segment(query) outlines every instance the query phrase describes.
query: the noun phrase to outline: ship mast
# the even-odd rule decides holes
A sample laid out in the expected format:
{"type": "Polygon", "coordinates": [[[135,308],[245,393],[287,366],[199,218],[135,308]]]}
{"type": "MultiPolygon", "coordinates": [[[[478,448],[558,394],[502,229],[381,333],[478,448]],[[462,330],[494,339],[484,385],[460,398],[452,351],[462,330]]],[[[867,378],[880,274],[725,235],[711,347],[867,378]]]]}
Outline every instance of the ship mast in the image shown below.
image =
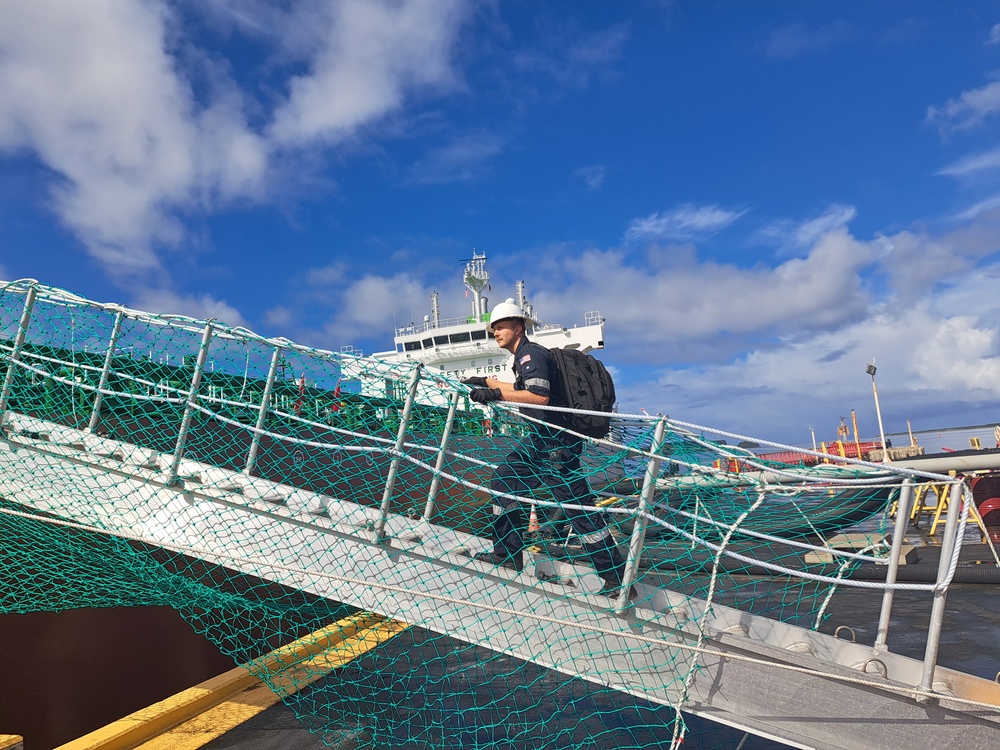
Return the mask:
{"type": "Polygon", "coordinates": [[[481,320],[484,315],[488,313],[488,300],[482,293],[483,289],[487,288],[489,283],[489,275],[485,268],[487,257],[485,253],[476,253],[474,248],[472,258],[467,263],[464,276],[464,283],[468,291],[472,293],[472,304],[474,316],[481,320]]]}
{"type": "Polygon", "coordinates": [[[432,291],[431,296],[432,324],[434,328],[440,327],[440,309],[439,300],[440,296],[437,291],[432,291]]]}
{"type": "Polygon", "coordinates": [[[533,306],[529,303],[525,294],[525,282],[522,280],[518,280],[515,287],[516,291],[516,303],[519,308],[524,311],[526,315],[536,323],[539,322],[535,319],[533,306]]]}

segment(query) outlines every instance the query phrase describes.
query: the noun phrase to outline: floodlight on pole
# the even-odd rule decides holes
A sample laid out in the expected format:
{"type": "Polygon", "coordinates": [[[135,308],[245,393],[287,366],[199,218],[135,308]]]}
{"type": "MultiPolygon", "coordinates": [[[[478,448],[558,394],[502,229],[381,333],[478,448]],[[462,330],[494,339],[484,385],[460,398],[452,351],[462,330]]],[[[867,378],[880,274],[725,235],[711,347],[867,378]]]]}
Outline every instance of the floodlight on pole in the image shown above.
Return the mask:
{"type": "Polygon", "coordinates": [[[866,373],[870,375],[872,379],[873,393],[880,433],[883,454],[882,459],[884,463],[890,462],[885,436],[875,381],[875,376],[877,369],[875,365],[875,358],[873,357],[872,361],[866,365],[866,373]]]}

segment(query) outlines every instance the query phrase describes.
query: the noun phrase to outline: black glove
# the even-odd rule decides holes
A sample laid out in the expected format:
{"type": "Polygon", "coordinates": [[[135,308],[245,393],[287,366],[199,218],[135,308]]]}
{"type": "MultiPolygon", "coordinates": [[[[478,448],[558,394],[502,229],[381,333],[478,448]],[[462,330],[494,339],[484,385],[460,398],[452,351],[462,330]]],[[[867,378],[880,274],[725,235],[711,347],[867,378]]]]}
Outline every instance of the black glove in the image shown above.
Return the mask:
{"type": "Polygon", "coordinates": [[[485,377],[476,376],[472,377],[465,378],[460,381],[463,384],[483,388],[487,387],[487,382],[485,377]]]}
{"type": "Polygon", "coordinates": [[[485,403],[502,399],[502,394],[500,389],[496,388],[476,388],[470,394],[471,400],[478,403],[485,403]]]}

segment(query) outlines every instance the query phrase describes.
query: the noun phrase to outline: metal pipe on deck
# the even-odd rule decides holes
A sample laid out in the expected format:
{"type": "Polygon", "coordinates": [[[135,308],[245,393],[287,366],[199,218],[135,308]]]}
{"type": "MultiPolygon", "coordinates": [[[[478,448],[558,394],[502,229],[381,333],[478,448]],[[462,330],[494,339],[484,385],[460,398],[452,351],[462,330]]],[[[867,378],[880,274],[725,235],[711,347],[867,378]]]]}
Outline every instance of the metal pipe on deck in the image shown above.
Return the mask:
{"type": "Polygon", "coordinates": [[[15,368],[20,358],[20,354],[25,341],[27,329],[30,324],[33,307],[35,303],[37,292],[36,283],[32,283],[28,288],[23,309],[5,377],[3,385],[0,391],[0,428],[4,427],[8,405],[9,397],[14,375],[15,368]]]}
{"type": "Polygon", "coordinates": [[[88,424],[88,431],[93,434],[96,429],[103,400],[103,391],[107,385],[120,333],[121,326],[124,318],[124,310],[118,310],[115,316],[110,339],[95,395],[92,410],[88,424]]]}
{"type": "Polygon", "coordinates": [[[896,467],[943,474],[953,471],[960,473],[993,469],[1000,469],[1000,450],[993,449],[976,452],[969,451],[967,455],[946,454],[939,456],[899,459],[892,463],[896,467]]]}
{"type": "Polygon", "coordinates": [[[962,504],[962,498],[964,483],[956,481],[951,490],[937,578],[929,626],[921,681],[919,685],[920,690],[929,691],[933,690],[933,680],[939,649],[948,587],[942,587],[942,583],[947,575],[951,563],[958,531],[958,518],[962,504]]]}
{"type": "Polygon", "coordinates": [[[179,470],[195,408],[197,395],[213,333],[212,321],[209,321],[204,328],[201,342],[188,395],[171,465],[168,472],[167,486],[173,486],[179,483],[179,470]]]}
{"type": "Polygon", "coordinates": [[[446,422],[436,460],[433,475],[422,520],[429,521],[433,515],[435,507],[435,499],[440,487],[440,473],[444,463],[447,445],[452,431],[458,402],[462,394],[457,391],[451,396],[446,422]]]}
{"type": "Polygon", "coordinates": [[[881,439],[882,451],[882,463],[890,463],[890,459],[883,426],[875,379],[876,369],[874,356],[872,362],[866,365],[866,372],[871,375],[873,389],[873,393],[881,439]]]}
{"type": "MultiPolygon", "coordinates": [[[[897,578],[902,546],[910,511],[910,502],[913,491],[913,479],[908,477],[904,480],[897,503],[897,510],[891,550],[886,577],[886,584],[894,584],[897,578]]],[[[884,593],[876,640],[874,646],[876,652],[887,650],[887,638],[894,593],[892,587],[887,587],[884,593]]]]}
{"type": "Polygon", "coordinates": [[[410,382],[401,417],[393,452],[393,456],[388,474],[380,507],[380,516],[376,524],[375,531],[376,541],[385,541],[385,527],[388,515],[389,505],[393,490],[407,430],[423,365],[419,363],[415,366],[410,382]]]}
{"type": "Polygon", "coordinates": [[[856,458],[861,459],[862,455],[861,447],[860,443],[856,411],[852,408],[851,413],[852,424],[853,426],[854,441],[856,452],[856,458]]]}
{"type": "Polygon", "coordinates": [[[244,473],[250,475],[254,467],[259,448],[261,433],[265,426],[274,385],[283,350],[279,345],[273,351],[261,403],[259,407],[255,428],[248,453],[244,473]]]}
{"type": "Polygon", "coordinates": [[[646,514],[651,503],[660,469],[661,459],[659,454],[664,442],[666,427],[665,419],[660,419],[655,428],[651,449],[651,457],[644,476],[637,514],[633,528],[619,596],[615,604],[615,613],[622,613],[630,605],[629,592],[638,575],[638,567],[643,549],[647,525],[646,514]]]}

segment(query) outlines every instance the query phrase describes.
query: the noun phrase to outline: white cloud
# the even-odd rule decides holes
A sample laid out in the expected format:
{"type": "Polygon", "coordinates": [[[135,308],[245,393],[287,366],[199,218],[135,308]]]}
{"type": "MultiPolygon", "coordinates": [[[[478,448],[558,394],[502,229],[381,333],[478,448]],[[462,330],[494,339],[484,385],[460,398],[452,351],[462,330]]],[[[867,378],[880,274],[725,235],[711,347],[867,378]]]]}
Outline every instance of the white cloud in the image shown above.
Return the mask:
{"type": "Polygon", "coordinates": [[[985,171],[991,171],[1000,168],[1000,149],[994,149],[982,153],[971,155],[954,162],[939,170],[938,174],[954,176],[964,176],[985,171]]]}
{"type": "Polygon", "coordinates": [[[225,301],[217,299],[210,294],[193,295],[178,293],[169,289],[157,288],[140,288],[133,293],[130,304],[133,308],[155,313],[184,315],[202,320],[213,319],[231,326],[247,326],[246,321],[240,312],[225,301]]]}
{"type": "Polygon", "coordinates": [[[652,308],[644,319],[639,305],[618,300],[623,288],[601,309],[608,319],[609,357],[623,364],[639,362],[671,365],[654,380],[627,381],[618,389],[624,411],[664,411],[677,419],[805,445],[808,424],[815,425],[819,439],[832,439],[840,417],[857,408],[862,433],[871,436],[878,432],[869,380],[863,365],[876,356],[880,399],[887,431],[905,431],[907,418],[924,420],[913,428],[972,423],[996,417],[1000,407],[1000,264],[993,259],[1000,246],[994,220],[982,219],[942,234],[902,232],[864,244],[850,237],[842,226],[827,231],[804,260],[753,273],[714,268],[706,264],[663,270],[645,282],[636,274],[626,281],[633,299],[641,296],[652,308]],[[865,280],[874,274],[888,279],[889,288],[876,293],[865,280]],[[704,352],[695,348],[701,339],[711,342],[704,352]],[[727,328],[727,315],[737,323],[727,328]],[[710,299],[700,303],[697,292],[710,299]],[[683,288],[694,290],[685,298],[683,288]],[[721,309],[713,310],[713,297],[721,309]]]}
{"type": "Polygon", "coordinates": [[[224,199],[257,194],[267,157],[263,143],[246,129],[238,97],[227,90],[206,106],[199,106],[167,45],[169,13],[165,3],[100,0],[83,4],[41,0],[12,0],[3,5],[0,42],[0,149],[34,151],[60,178],[53,183],[54,207],[62,222],[84,241],[90,253],[114,275],[128,277],[159,268],[154,243],[177,243],[183,232],[173,210],[203,205],[215,195],[224,199]]]}
{"type": "Polygon", "coordinates": [[[815,424],[819,439],[832,439],[840,418],[856,408],[864,435],[877,434],[870,382],[863,365],[877,356],[880,398],[888,431],[903,431],[909,418],[923,418],[925,427],[979,419],[1000,409],[1000,266],[990,260],[1000,248],[994,219],[986,217],[941,234],[903,232],[862,243],[843,226],[853,211],[843,208],[826,211],[827,221],[805,220],[801,237],[816,237],[805,257],[748,269],[699,260],[693,252],[652,253],[639,264],[620,251],[591,250],[573,261],[549,260],[538,264],[536,306],[547,321],[575,323],[583,310],[598,307],[607,321],[607,358],[624,372],[618,389],[623,411],[661,411],[681,420],[728,429],[759,437],[806,444],[809,424],[815,424]],[[652,367],[666,368],[652,381],[643,376],[652,367]]]}
{"type": "Polygon", "coordinates": [[[1000,24],[996,24],[991,27],[987,44],[995,44],[1000,43],[1000,24]]]}
{"type": "Polygon", "coordinates": [[[72,4],[57,0],[9,0],[0,5],[0,151],[33,153],[51,173],[52,210],[111,276],[124,283],[162,284],[168,271],[160,250],[189,241],[183,220],[235,201],[264,201],[275,187],[275,156],[280,150],[283,164],[303,149],[328,148],[356,135],[357,130],[402,106],[411,92],[444,90],[457,86],[449,55],[460,24],[470,10],[457,0],[317,0],[286,10],[255,1],[239,4],[219,0],[204,7],[213,22],[260,36],[260,42],[282,51],[283,58],[269,61],[271,73],[280,76],[290,62],[304,64],[306,72],[270,87],[278,92],[272,109],[245,100],[224,60],[197,50],[179,20],[176,4],[161,0],[98,0],[72,4]],[[252,108],[256,125],[251,125],[246,112],[252,108]],[[279,96],[287,83],[287,99],[279,96]]]}
{"type": "MultiPolygon", "coordinates": [[[[234,31],[254,34],[264,37],[268,36],[286,38],[292,35],[289,27],[294,27],[295,16],[268,0],[206,0],[198,4],[200,9],[208,19],[221,27],[224,32],[229,33],[234,31]]],[[[300,48],[305,41],[300,35],[296,40],[300,48]]],[[[308,3],[314,7],[316,3],[308,3]]]]}
{"type": "Polygon", "coordinates": [[[387,349],[391,346],[391,333],[396,325],[403,325],[409,322],[421,322],[425,313],[429,308],[429,288],[407,274],[400,274],[390,277],[383,277],[369,274],[350,284],[337,290],[335,299],[330,301],[336,304],[337,311],[324,329],[324,338],[328,344],[337,348],[349,344],[356,345],[369,336],[383,343],[387,349]]]}
{"type": "Polygon", "coordinates": [[[978,317],[971,315],[963,315],[930,322],[935,324],[924,329],[920,357],[915,359],[911,366],[916,385],[928,389],[943,391],[985,391],[990,397],[1000,397],[1000,336],[997,329],[980,327],[978,317]]]}
{"type": "Polygon", "coordinates": [[[958,99],[953,99],[942,106],[932,106],[928,108],[927,122],[937,122],[944,130],[959,130],[972,128],[981,125],[990,116],[1000,111],[1000,81],[994,81],[982,87],[963,92],[958,99]]]}
{"type": "Polygon", "coordinates": [[[303,275],[307,284],[312,287],[325,287],[340,283],[346,282],[349,271],[346,264],[341,261],[336,261],[321,267],[308,269],[303,275]]]}
{"type": "Polygon", "coordinates": [[[600,189],[606,177],[606,170],[603,166],[597,165],[577,168],[573,173],[574,177],[581,180],[589,190],[595,191],[600,189]]]}
{"type": "Polygon", "coordinates": [[[401,3],[381,0],[344,0],[327,3],[329,18],[318,30],[325,42],[311,62],[309,73],[290,80],[288,101],[276,111],[270,134],[281,144],[300,145],[317,139],[337,142],[350,135],[360,126],[370,122],[401,106],[409,90],[427,87],[441,89],[456,86],[450,58],[451,44],[468,9],[456,0],[405,0],[401,3]]]}
{"type": "Polygon", "coordinates": [[[985,210],[971,222],[941,234],[934,234],[927,232],[903,231],[881,238],[881,245],[885,250],[881,258],[881,269],[893,291],[895,303],[907,305],[936,292],[943,286],[964,275],[1000,250],[1000,235],[998,231],[998,218],[985,210]]]}
{"type": "MultiPolygon", "coordinates": [[[[915,307],[896,311],[891,305],[874,308],[864,319],[834,330],[786,340],[771,348],[759,348],[742,357],[721,364],[663,371],[655,381],[630,383],[619,390],[624,412],[642,408],[666,411],[675,419],[728,429],[748,435],[806,445],[809,425],[815,425],[818,440],[833,440],[839,419],[856,409],[862,438],[878,434],[870,377],[865,374],[865,365],[875,356],[878,366],[877,383],[886,431],[905,432],[907,419],[923,417],[928,421],[913,428],[959,424],[964,420],[984,420],[1000,406],[1000,342],[997,332],[1000,321],[1000,304],[989,298],[980,315],[950,315],[928,300],[915,307]],[[942,414],[928,414],[930,404],[948,405],[942,414]]],[[[978,286],[976,275],[968,275],[956,284],[952,293],[963,298],[978,286]]]]}
{"type": "Polygon", "coordinates": [[[536,308],[547,322],[575,322],[585,310],[598,308],[607,321],[608,340],[620,362],[662,365],[735,356],[762,341],[772,341],[777,337],[834,329],[864,317],[870,303],[860,274],[875,262],[870,246],[851,237],[842,227],[828,232],[804,258],[792,258],[774,267],[759,265],[749,269],[715,262],[699,262],[693,253],[651,254],[637,262],[621,251],[592,250],[571,261],[560,261],[557,256],[533,261],[536,308]]]}
{"type": "Polygon", "coordinates": [[[295,323],[295,315],[288,307],[282,306],[276,306],[265,311],[264,316],[265,323],[275,329],[279,329],[285,332],[295,323]]]}
{"type": "Polygon", "coordinates": [[[784,220],[771,223],[760,231],[761,238],[770,243],[775,243],[785,249],[797,250],[815,245],[821,237],[834,229],[845,226],[857,215],[854,207],[832,204],[821,215],[801,221],[784,220]]]}
{"type": "Polygon", "coordinates": [[[13,280],[9,276],[8,272],[6,268],[3,264],[0,264],[0,280],[10,281],[13,280]]]}
{"type": "Polygon", "coordinates": [[[711,235],[729,226],[747,212],[724,209],[714,205],[700,206],[685,204],[667,212],[654,213],[644,218],[632,220],[625,234],[624,240],[628,243],[636,243],[657,240],[683,241],[711,235]]]}
{"type": "Polygon", "coordinates": [[[955,219],[959,221],[966,221],[974,219],[982,214],[991,212],[1000,206],[1000,194],[997,194],[976,203],[956,215],[955,219]]]}

